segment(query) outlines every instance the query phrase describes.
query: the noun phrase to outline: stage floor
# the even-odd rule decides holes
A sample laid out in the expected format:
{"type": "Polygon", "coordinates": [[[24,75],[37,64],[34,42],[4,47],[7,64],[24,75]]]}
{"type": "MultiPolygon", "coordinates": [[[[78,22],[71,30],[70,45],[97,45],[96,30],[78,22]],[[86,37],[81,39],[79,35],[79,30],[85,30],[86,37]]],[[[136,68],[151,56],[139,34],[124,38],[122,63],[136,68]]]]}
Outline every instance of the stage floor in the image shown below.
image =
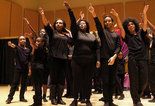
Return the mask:
{"type": "MultiPolygon", "coordinates": [[[[25,98],[29,101],[25,103],[24,102],[20,102],[19,99],[19,91],[16,91],[15,96],[14,94],[14,99],[13,99],[11,104],[6,104],[5,102],[7,98],[8,93],[10,88],[10,86],[0,86],[0,106],[28,106],[32,104],[33,103],[33,99],[32,99],[34,92],[30,90],[32,90],[32,87],[28,87],[27,90],[26,95],[25,93],[25,98]]],[[[124,100],[120,100],[114,99],[114,103],[115,103],[120,106],[133,106],[131,98],[129,91],[124,91],[125,97],[125,99],[124,100]]],[[[102,96],[102,94],[92,94],[91,99],[91,103],[92,101],[93,106],[103,106],[104,103],[100,101],[98,101],[102,96]]],[[[149,104],[148,99],[141,99],[141,100],[144,105],[145,106],[155,106],[155,103],[150,103],[149,104]]],[[[63,100],[67,103],[66,106],[69,106],[70,102],[71,103],[73,99],[63,98],[63,100]]],[[[43,106],[52,106],[50,101],[46,102],[47,103],[43,102],[43,106]]],[[[87,105],[83,104],[79,103],[78,106],[85,106],[87,105]]],[[[59,106],[65,106],[63,105],[56,105],[59,106]]],[[[49,91],[48,89],[48,94],[46,95],[49,95],[49,91]]]]}

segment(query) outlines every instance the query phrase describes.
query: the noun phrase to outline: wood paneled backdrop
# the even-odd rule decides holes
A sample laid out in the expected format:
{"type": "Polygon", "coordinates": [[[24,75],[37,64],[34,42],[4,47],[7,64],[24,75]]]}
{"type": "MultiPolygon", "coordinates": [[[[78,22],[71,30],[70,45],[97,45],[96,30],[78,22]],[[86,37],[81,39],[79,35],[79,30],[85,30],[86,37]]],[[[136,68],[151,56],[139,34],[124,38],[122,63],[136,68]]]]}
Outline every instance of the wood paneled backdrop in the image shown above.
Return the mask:
{"type": "MultiPolygon", "coordinates": [[[[36,31],[38,33],[40,28],[44,28],[43,27],[40,16],[39,15],[38,10],[30,9],[25,8],[18,4],[8,0],[0,0],[0,8],[1,12],[0,19],[0,39],[5,39],[9,38],[16,37],[26,32],[31,32],[23,20],[23,17],[29,18],[28,19],[33,27],[36,31]]],[[[106,4],[94,5],[95,9],[95,10],[101,21],[102,23],[103,19],[102,17],[104,13],[109,14],[110,9],[113,8],[118,12],[122,21],[126,18],[129,17],[133,17],[139,19],[140,19],[140,14],[142,11],[145,4],[145,3],[150,5],[150,8],[148,12],[148,17],[154,25],[155,23],[155,14],[153,14],[155,10],[154,3],[155,5],[155,0],[150,0],[146,2],[145,2],[141,0],[137,0],[133,1],[129,1],[117,3],[110,4],[106,4]]],[[[66,9],[64,8],[65,9],[57,10],[51,10],[45,11],[46,16],[52,25],[54,21],[57,18],[62,18],[66,21],[68,29],[70,26],[70,22],[66,9]]],[[[82,11],[85,13],[85,18],[89,21],[91,30],[96,30],[94,23],[94,21],[91,15],[88,11],[88,7],[87,6],[83,7],[85,6],[81,7],[72,8],[77,19],[79,18],[79,14],[81,10],[82,11]]]]}

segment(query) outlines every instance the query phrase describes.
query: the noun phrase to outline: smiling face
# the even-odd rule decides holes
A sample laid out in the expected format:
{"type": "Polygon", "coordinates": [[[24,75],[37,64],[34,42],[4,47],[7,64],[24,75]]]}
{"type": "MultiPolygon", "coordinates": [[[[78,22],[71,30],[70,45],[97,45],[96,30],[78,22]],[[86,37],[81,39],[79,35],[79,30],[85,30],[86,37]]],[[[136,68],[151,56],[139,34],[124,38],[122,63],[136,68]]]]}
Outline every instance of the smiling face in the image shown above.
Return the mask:
{"type": "Polygon", "coordinates": [[[80,30],[85,31],[86,31],[87,25],[85,21],[80,21],[79,26],[80,30]]]}
{"type": "Polygon", "coordinates": [[[134,33],[135,31],[135,24],[133,22],[129,22],[127,26],[128,29],[130,33],[134,33]]]}
{"type": "Polygon", "coordinates": [[[110,27],[111,29],[114,25],[112,18],[107,16],[107,17],[104,18],[104,26],[109,29],[110,27]]]}
{"type": "Polygon", "coordinates": [[[35,43],[37,47],[42,47],[44,45],[44,41],[43,38],[39,37],[36,39],[36,43],[35,43]]]}
{"type": "Polygon", "coordinates": [[[18,44],[21,46],[25,46],[26,44],[26,38],[24,36],[20,36],[18,40],[18,44]]]}

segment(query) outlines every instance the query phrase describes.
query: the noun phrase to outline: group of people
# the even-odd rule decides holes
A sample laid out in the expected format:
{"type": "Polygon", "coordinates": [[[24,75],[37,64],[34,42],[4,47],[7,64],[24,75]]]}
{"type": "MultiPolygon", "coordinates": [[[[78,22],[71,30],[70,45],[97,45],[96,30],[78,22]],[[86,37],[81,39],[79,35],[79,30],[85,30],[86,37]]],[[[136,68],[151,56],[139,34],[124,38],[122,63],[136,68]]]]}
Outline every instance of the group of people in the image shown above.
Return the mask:
{"type": "MultiPolygon", "coordinates": [[[[47,19],[42,8],[39,8],[39,12],[46,32],[43,36],[39,35],[33,33],[33,34],[27,36],[30,42],[31,48],[26,48],[26,37],[21,35],[18,39],[18,45],[13,44],[12,42],[8,42],[8,45],[16,50],[16,69],[14,78],[6,103],[10,104],[13,98],[16,89],[20,81],[20,77],[22,77],[21,82],[20,101],[25,102],[28,101],[24,98],[24,94],[26,89],[26,82],[28,75],[32,75],[33,85],[35,92],[34,97],[33,95],[34,102],[31,106],[42,106],[42,84],[46,85],[47,79],[46,81],[48,75],[46,71],[49,70],[50,78],[50,96],[51,104],[56,105],[60,104],[62,105],[66,105],[65,101],[62,100],[62,95],[64,91],[65,82],[65,78],[71,80],[66,84],[70,85],[70,92],[68,91],[69,96],[73,97],[73,101],[71,102],[70,106],[78,106],[78,102],[79,100],[84,103],[88,106],[93,106],[90,100],[91,94],[92,84],[92,80],[95,70],[101,70],[101,78],[103,86],[102,87],[104,100],[104,106],[119,106],[113,103],[114,86],[115,86],[118,63],[122,57],[118,57],[121,53],[121,39],[127,44],[129,52],[128,55],[128,65],[130,80],[130,91],[133,102],[133,106],[144,106],[141,102],[140,98],[147,84],[148,84],[151,89],[152,95],[154,96],[153,100],[155,101],[155,83],[153,79],[155,63],[154,49],[155,45],[153,36],[148,36],[147,31],[148,23],[153,32],[155,31],[155,28],[150,22],[147,18],[147,13],[149,6],[145,5],[142,16],[142,25],[141,27],[136,19],[129,18],[124,21],[122,25],[119,15],[113,8],[110,13],[116,18],[117,25],[120,32],[120,36],[115,30],[113,17],[109,15],[105,15],[103,18],[103,27],[101,23],[95,12],[94,7],[90,3],[88,10],[94,19],[99,39],[95,35],[90,32],[89,25],[88,21],[83,18],[83,14],[81,12],[81,18],[77,20],[70,6],[66,0],[64,0],[64,5],[66,8],[71,21],[70,30],[66,29],[66,22],[62,19],[57,19],[52,26],[47,19]],[[47,44],[47,37],[49,42],[47,44]],[[148,75],[150,76],[148,81],[148,75]],[[68,72],[65,70],[69,70],[68,72]]],[[[123,94],[123,88],[121,88],[121,94],[123,94]]],[[[44,93],[44,97],[47,92],[44,93]]],[[[33,28],[30,26],[32,30],[33,28]]]]}

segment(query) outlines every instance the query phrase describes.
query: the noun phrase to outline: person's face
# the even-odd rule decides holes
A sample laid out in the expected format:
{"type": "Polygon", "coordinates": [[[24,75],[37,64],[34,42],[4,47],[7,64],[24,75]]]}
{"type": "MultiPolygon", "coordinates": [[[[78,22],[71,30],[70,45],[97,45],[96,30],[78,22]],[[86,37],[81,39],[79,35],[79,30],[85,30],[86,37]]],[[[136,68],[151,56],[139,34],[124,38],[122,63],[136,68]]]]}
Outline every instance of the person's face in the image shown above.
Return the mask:
{"type": "Polygon", "coordinates": [[[42,47],[44,44],[43,38],[39,37],[36,39],[36,46],[38,47],[42,47]]]}
{"type": "Polygon", "coordinates": [[[63,22],[62,20],[57,20],[55,25],[56,29],[56,30],[61,31],[63,28],[64,27],[63,22]]]}
{"type": "Polygon", "coordinates": [[[42,36],[42,37],[46,34],[45,29],[41,29],[40,32],[40,36],[42,36]]]}
{"type": "Polygon", "coordinates": [[[84,21],[80,21],[79,26],[80,30],[85,31],[87,27],[86,22],[84,21]]]}
{"type": "Polygon", "coordinates": [[[19,43],[18,41],[19,45],[24,46],[26,45],[26,38],[24,36],[20,36],[19,39],[19,43]]]}
{"type": "Polygon", "coordinates": [[[127,26],[128,29],[130,33],[134,33],[135,31],[135,24],[133,22],[129,22],[127,26]]]}
{"type": "Polygon", "coordinates": [[[114,25],[112,20],[111,17],[106,17],[104,20],[104,24],[106,28],[110,28],[114,26],[112,25],[114,25]]]}
{"type": "Polygon", "coordinates": [[[122,59],[123,58],[123,54],[121,53],[119,53],[118,56],[119,59],[122,59]]]}

